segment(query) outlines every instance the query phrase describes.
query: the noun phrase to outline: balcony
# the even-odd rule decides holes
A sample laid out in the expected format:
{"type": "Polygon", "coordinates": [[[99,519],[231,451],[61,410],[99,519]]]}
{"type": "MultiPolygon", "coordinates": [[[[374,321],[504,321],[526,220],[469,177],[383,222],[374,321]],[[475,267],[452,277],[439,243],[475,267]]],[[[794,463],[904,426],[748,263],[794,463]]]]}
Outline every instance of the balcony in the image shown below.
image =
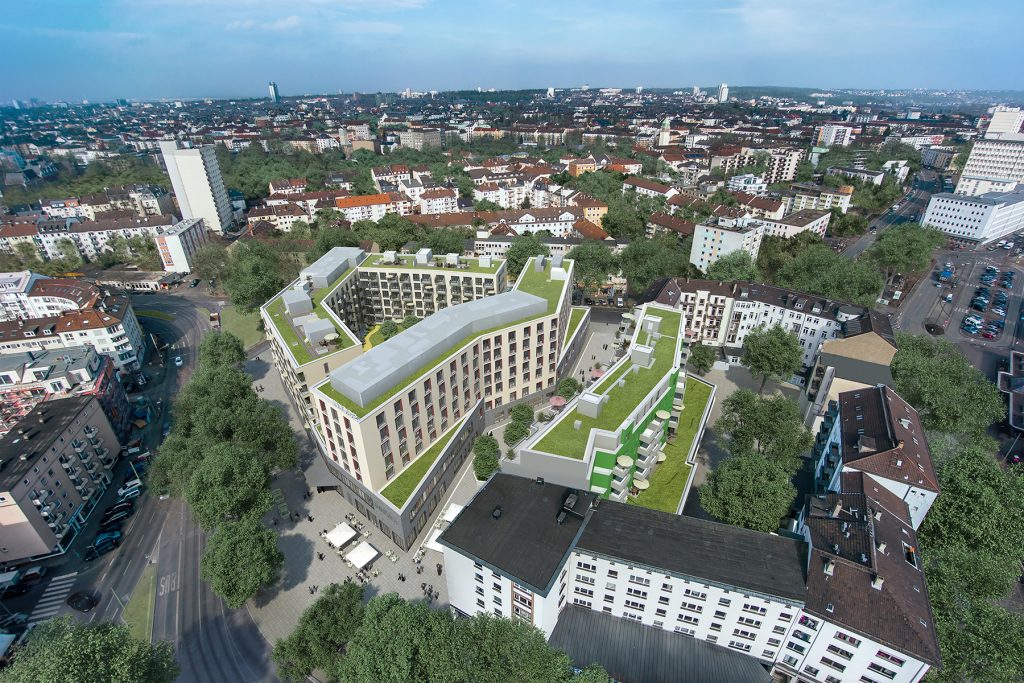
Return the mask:
{"type": "Polygon", "coordinates": [[[613,490],[620,492],[625,492],[627,488],[626,478],[613,477],[611,481],[611,486],[613,490]]]}

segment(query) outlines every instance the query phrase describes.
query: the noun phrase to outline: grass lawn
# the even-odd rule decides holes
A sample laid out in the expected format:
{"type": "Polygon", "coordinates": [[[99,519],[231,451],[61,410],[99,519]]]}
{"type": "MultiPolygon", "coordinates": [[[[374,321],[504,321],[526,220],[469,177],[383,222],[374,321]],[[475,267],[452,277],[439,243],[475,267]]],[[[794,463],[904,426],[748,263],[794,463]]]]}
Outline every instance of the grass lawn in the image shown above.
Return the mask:
{"type": "Polygon", "coordinates": [[[454,434],[458,431],[465,419],[463,418],[450,428],[448,432],[444,435],[414,461],[396,478],[381,491],[382,495],[400,509],[405,503],[444,449],[454,434]]]}
{"type": "Polygon", "coordinates": [[[578,308],[572,308],[565,339],[567,342],[572,339],[574,333],[579,326],[586,311],[586,309],[578,308]]]}
{"type": "Polygon", "coordinates": [[[634,497],[628,499],[629,503],[652,509],[675,514],[688,482],[691,466],[686,460],[711,393],[711,387],[688,376],[686,383],[685,406],[680,416],[678,429],[675,438],[664,446],[663,451],[667,456],[666,461],[657,465],[650,480],[651,486],[634,497]]]}
{"type": "Polygon", "coordinates": [[[231,333],[241,340],[244,348],[248,349],[264,339],[264,334],[260,328],[261,319],[258,312],[243,314],[233,307],[223,307],[221,311],[221,317],[222,331],[231,333]]]}
{"type": "Polygon", "coordinates": [[[141,317],[148,317],[168,321],[175,319],[173,315],[165,312],[146,309],[135,309],[136,316],[141,317]]]}
{"type": "Polygon", "coordinates": [[[526,264],[517,289],[548,300],[548,314],[552,314],[557,310],[561,293],[566,284],[566,280],[553,280],[549,279],[551,269],[549,264],[544,271],[534,271],[532,260],[526,264]]]}
{"type": "Polygon", "coordinates": [[[152,638],[153,621],[156,581],[156,565],[149,563],[145,568],[142,575],[123,612],[122,616],[132,635],[149,643],[152,638]]]}
{"type": "Polygon", "coordinates": [[[597,387],[607,389],[608,400],[604,403],[599,418],[590,418],[573,409],[533,447],[537,450],[578,460],[583,459],[590,430],[596,428],[614,431],[674,365],[681,314],[658,310],[657,314],[662,320],[661,326],[662,336],[655,344],[654,361],[650,368],[624,374],[632,364],[627,356],[620,367],[607,379],[603,380],[597,387]],[[621,376],[625,378],[624,386],[618,387],[612,383],[621,376]],[[582,423],[578,431],[573,426],[576,419],[582,423]]]}
{"type": "MultiPolygon", "coordinates": [[[[415,255],[398,255],[399,264],[381,263],[384,255],[372,255],[364,262],[363,267],[371,267],[393,269],[401,269],[405,268],[435,271],[439,273],[445,272],[450,273],[482,273],[495,274],[503,261],[498,259],[492,259],[490,267],[480,267],[478,259],[460,257],[460,264],[469,267],[463,268],[452,268],[434,265],[428,266],[421,266],[416,264],[415,255]]],[[[444,256],[435,255],[434,262],[444,264],[444,256]]]]}

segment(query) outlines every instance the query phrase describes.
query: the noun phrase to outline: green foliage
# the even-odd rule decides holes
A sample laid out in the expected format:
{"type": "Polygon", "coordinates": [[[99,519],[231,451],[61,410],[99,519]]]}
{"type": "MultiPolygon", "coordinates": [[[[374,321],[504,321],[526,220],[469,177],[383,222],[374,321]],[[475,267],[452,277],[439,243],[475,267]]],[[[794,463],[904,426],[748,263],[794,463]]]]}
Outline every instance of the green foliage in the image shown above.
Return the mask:
{"type": "Polygon", "coordinates": [[[698,342],[689,347],[688,364],[695,370],[702,375],[710,370],[717,357],[717,353],[715,349],[698,342]]]}
{"type": "Polygon", "coordinates": [[[699,489],[701,507],[712,516],[730,524],[762,532],[775,532],[779,527],[780,521],[788,512],[796,496],[796,490],[790,481],[790,473],[774,461],[754,454],[731,456],[721,462],[708,476],[707,481],[699,489]]]}
{"type": "Polygon", "coordinates": [[[529,427],[521,422],[513,421],[505,428],[503,438],[506,445],[511,446],[517,443],[527,436],[529,432],[529,427]]]}
{"type": "Polygon", "coordinates": [[[271,508],[273,501],[269,488],[270,480],[269,473],[252,451],[232,444],[216,443],[205,447],[203,457],[193,469],[184,496],[188,502],[197,521],[205,529],[210,531],[226,521],[248,518],[259,519],[271,508]]]}
{"type": "Polygon", "coordinates": [[[723,411],[714,428],[726,437],[729,452],[736,456],[755,455],[769,459],[791,474],[796,472],[799,466],[801,454],[809,450],[813,443],[813,436],[806,427],[796,404],[781,394],[768,397],[762,397],[747,389],[738,389],[723,402],[723,411]]]}
{"type": "Polygon", "coordinates": [[[386,340],[396,336],[401,330],[398,324],[389,319],[384,321],[379,328],[380,335],[386,340]]]}
{"type": "Polygon", "coordinates": [[[890,228],[881,233],[865,255],[866,258],[884,272],[888,282],[897,273],[909,274],[927,269],[930,265],[932,252],[946,241],[943,233],[936,229],[916,224],[902,224],[890,228]]]}
{"type": "Polygon", "coordinates": [[[881,290],[884,277],[866,260],[854,261],[837,254],[825,245],[819,236],[809,233],[802,233],[789,239],[770,236],[764,238],[757,260],[757,265],[765,280],[771,283],[841,301],[847,301],[864,306],[871,306],[881,290]]]}
{"type": "Polygon", "coordinates": [[[557,391],[558,395],[568,400],[572,398],[582,390],[583,386],[579,381],[571,377],[567,377],[559,382],[557,391]]]}
{"type": "Polygon", "coordinates": [[[199,352],[200,363],[207,366],[218,365],[235,365],[245,360],[246,356],[241,340],[232,333],[214,331],[206,334],[201,341],[199,352]]]}
{"type": "Polygon", "coordinates": [[[831,216],[828,230],[831,235],[839,237],[851,237],[863,235],[868,230],[869,222],[864,216],[851,212],[845,214],[838,208],[831,209],[831,216]]]}
{"type": "Polygon", "coordinates": [[[274,296],[284,285],[284,281],[278,272],[280,265],[279,255],[270,247],[260,242],[248,241],[236,245],[229,260],[228,271],[224,284],[234,306],[245,313],[251,312],[274,296]]]}
{"type": "Polygon", "coordinates": [[[622,273],[627,279],[630,291],[637,293],[645,290],[656,280],[663,277],[684,276],[693,274],[696,270],[689,262],[689,248],[680,244],[673,236],[661,235],[649,240],[643,239],[633,241],[624,249],[619,258],[622,273]]]}
{"type": "Polygon", "coordinates": [[[534,411],[529,405],[523,404],[518,404],[511,409],[510,414],[512,421],[521,422],[528,426],[534,422],[534,411]]]}
{"type": "Polygon", "coordinates": [[[539,237],[533,233],[514,237],[505,256],[508,271],[510,276],[518,276],[529,259],[535,256],[547,256],[551,254],[549,248],[541,243],[539,237]]]}
{"type": "Polygon", "coordinates": [[[308,262],[312,263],[335,247],[359,247],[359,236],[351,229],[339,227],[324,227],[317,230],[314,239],[315,243],[306,256],[308,262]]]}
{"type": "Polygon", "coordinates": [[[990,424],[1005,418],[1005,407],[999,390],[948,340],[900,333],[897,339],[897,351],[890,366],[897,392],[919,412],[922,423],[926,429],[982,436],[990,424]]]}
{"type": "Polygon", "coordinates": [[[786,381],[802,367],[802,351],[797,336],[778,325],[769,327],[761,326],[751,331],[745,338],[741,363],[751,371],[751,373],[763,379],[758,393],[762,392],[768,379],[773,377],[786,381]]]}
{"type": "Polygon", "coordinates": [[[592,240],[588,240],[575,247],[567,254],[568,258],[574,260],[574,274],[578,285],[587,292],[591,293],[597,290],[607,281],[608,277],[618,272],[617,258],[604,243],[592,240]]]}
{"type": "MultiPolygon", "coordinates": [[[[363,171],[360,165],[345,161],[340,152],[329,151],[319,155],[304,151],[289,153],[281,151],[265,152],[260,144],[254,144],[236,153],[229,152],[223,145],[217,145],[217,156],[226,187],[241,191],[249,200],[268,197],[270,181],[285,178],[307,178],[313,186],[319,186],[329,173],[342,170],[363,171]]],[[[365,170],[365,176],[369,180],[369,166],[365,170]]]]}
{"type": "Polygon", "coordinates": [[[403,330],[406,330],[418,323],[421,320],[413,314],[407,314],[403,319],[401,326],[403,330]]]}
{"type": "Polygon", "coordinates": [[[463,253],[466,241],[470,236],[469,231],[443,228],[439,229],[428,229],[423,236],[421,243],[422,246],[429,248],[436,254],[463,253]]]}
{"type": "Polygon", "coordinates": [[[345,647],[363,621],[364,606],[362,602],[364,590],[353,582],[330,585],[311,606],[304,611],[295,630],[289,637],[276,641],[272,656],[278,667],[278,674],[289,681],[303,682],[315,670],[325,671],[331,680],[338,680],[345,647]]]}
{"type": "Polygon", "coordinates": [[[36,683],[52,681],[74,681],[78,683],[172,683],[179,675],[179,668],[174,659],[174,646],[165,642],[150,643],[133,637],[127,627],[104,622],[79,623],[70,615],[43,621],[34,629],[22,648],[16,650],[14,662],[0,673],[0,679],[6,683],[36,683]]]}
{"type": "Polygon", "coordinates": [[[284,558],[277,546],[277,535],[254,517],[246,517],[236,522],[220,525],[208,539],[201,561],[201,575],[208,582],[215,593],[223,598],[227,606],[233,609],[239,608],[262,587],[276,582],[284,558]]]}
{"type": "Polygon", "coordinates": [[[474,473],[477,479],[481,481],[485,480],[500,468],[499,460],[500,454],[500,447],[496,439],[489,435],[482,435],[475,440],[473,447],[474,458],[473,463],[474,473]]]}
{"type": "Polygon", "coordinates": [[[810,161],[802,160],[797,164],[795,180],[798,182],[809,182],[813,180],[814,176],[814,166],[810,161]]]}
{"type": "MultiPolygon", "coordinates": [[[[359,221],[352,228],[358,233],[363,233],[365,238],[377,243],[382,251],[392,250],[396,251],[400,250],[408,243],[415,240],[417,236],[416,225],[406,218],[394,213],[388,213],[375,223],[359,221]]],[[[458,251],[462,252],[461,243],[458,251]]]]}
{"type": "Polygon", "coordinates": [[[212,243],[200,247],[193,256],[193,273],[198,277],[204,280],[216,279],[223,281],[228,271],[229,259],[229,254],[226,248],[220,244],[212,243]]]}
{"type": "Polygon", "coordinates": [[[106,188],[129,184],[150,184],[170,189],[170,182],[168,176],[153,159],[130,156],[119,156],[109,159],[90,163],[81,173],[71,170],[72,166],[59,167],[60,171],[56,180],[48,181],[26,188],[14,186],[4,188],[4,200],[9,205],[24,203],[32,203],[41,199],[56,198],[102,193],[106,188]]]}
{"type": "Polygon", "coordinates": [[[483,199],[474,203],[474,209],[479,212],[496,212],[502,210],[500,206],[492,201],[483,199]]]}
{"type": "Polygon", "coordinates": [[[761,276],[756,265],[748,252],[743,250],[738,250],[721,257],[709,266],[706,277],[711,280],[727,281],[740,280],[748,280],[757,282],[761,280],[761,276]]]}

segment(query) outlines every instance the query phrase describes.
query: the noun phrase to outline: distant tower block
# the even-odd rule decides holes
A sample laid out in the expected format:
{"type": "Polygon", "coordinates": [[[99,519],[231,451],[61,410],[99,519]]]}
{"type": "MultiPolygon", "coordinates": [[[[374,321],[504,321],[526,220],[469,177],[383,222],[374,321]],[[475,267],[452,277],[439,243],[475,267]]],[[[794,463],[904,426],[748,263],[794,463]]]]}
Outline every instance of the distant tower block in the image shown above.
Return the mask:
{"type": "Polygon", "coordinates": [[[659,133],[658,142],[658,147],[666,147],[670,145],[671,139],[671,117],[666,117],[661,124],[661,128],[659,133]]]}
{"type": "Polygon", "coordinates": [[[272,103],[280,103],[280,98],[279,91],[276,82],[271,81],[268,86],[270,99],[272,103]]]}
{"type": "Polygon", "coordinates": [[[718,98],[719,102],[727,102],[729,95],[729,86],[725,83],[721,83],[718,89],[718,98]]]}

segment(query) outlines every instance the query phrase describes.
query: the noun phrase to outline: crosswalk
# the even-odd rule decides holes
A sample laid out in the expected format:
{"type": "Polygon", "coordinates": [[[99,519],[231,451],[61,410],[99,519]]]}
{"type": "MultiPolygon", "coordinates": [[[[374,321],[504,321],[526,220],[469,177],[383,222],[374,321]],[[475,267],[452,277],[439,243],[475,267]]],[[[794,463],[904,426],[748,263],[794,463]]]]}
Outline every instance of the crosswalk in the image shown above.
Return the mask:
{"type": "Polygon", "coordinates": [[[29,618],[29,625],[34,624],[56,615],[61,609],[75,582],[78,572],[73,572],[52,578],[39,602],[35,606],[29,618]]]}

